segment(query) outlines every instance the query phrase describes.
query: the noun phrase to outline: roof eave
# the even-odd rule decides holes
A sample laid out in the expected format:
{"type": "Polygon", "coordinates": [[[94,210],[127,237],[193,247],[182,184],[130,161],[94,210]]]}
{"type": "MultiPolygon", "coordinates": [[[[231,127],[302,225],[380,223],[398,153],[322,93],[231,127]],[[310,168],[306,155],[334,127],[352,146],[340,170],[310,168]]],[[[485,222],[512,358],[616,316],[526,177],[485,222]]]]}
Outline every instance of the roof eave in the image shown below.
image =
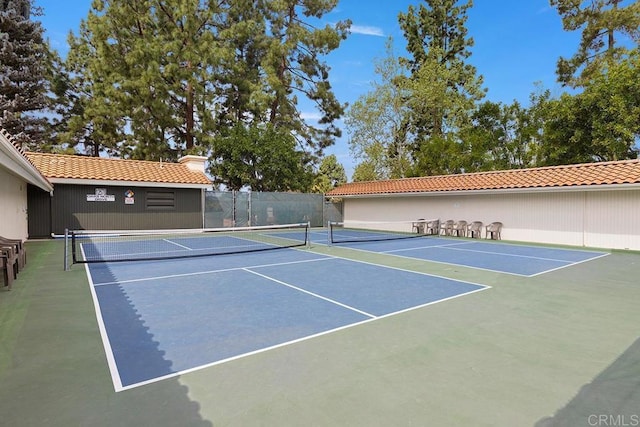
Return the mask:
{"type": "Polygon", "coordinates": [[[326,197],[335,198],[362,198],[383,197],[398,196],[409,197],[418,196],[422,197],[427,196],[460,195],[504,194],[511,193],[537,193],[585,191],[620,190],[629,190],[640,189],[640,183],[627,183],[623,184],[599,184],[587,185],[565,186],[532,187],[520,188],[481,189],[479,190],[446,190],[430,191],[392,192],[371,193],[359,194],[326,194],[326,197]]]}
{"type": "Polygon", "coordinates": [[[94,186],[98,185],[107,186],[116,186],[120,187],[127,186],[152,187],[173,188],[180,188],[203,189],[208,190],[212,189],[212,184],[186,183],[151,182],[147,181],[136,181],[114,180],[76,179],[78,178],[58,178],[50,177],[49,180],[54,184],[86,185],[90,185],[94,186]]]}
{"type": "Polygon", "coordinates": [[[53,187],[51,182],[44,177],[36,167],[24,156],[1,134],[0,134],[4,142],[0,144],[0,152],[4,155],[5,161],[0,162],[7,168],[9,172],[19,177],[29,183],[40,188],[41,189],[50,193],[53,192],[53,187]]]}

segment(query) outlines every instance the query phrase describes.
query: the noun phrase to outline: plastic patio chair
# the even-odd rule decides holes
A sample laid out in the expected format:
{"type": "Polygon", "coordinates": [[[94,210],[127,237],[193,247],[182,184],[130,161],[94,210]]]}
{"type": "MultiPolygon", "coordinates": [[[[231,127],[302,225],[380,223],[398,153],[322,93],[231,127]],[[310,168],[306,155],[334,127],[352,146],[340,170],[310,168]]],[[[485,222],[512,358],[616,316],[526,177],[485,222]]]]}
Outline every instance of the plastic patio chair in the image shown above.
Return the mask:
{"type": "Polygon", "coordinates": [[[481,238],[483,223],[480,221],[472,221],[468,226],[468,236],[472,238],[481,238]]]}
{"type": "Polygon", "coordinates": [[[486,234],[485,238],[490,239],[496,240],[500,240],[501,238],[501,230],[503,226],[504,225],[500,222],[494,222],[486,226],[486,234]]]}
{"type": "Polygon", "coordinates": [[[425,229],[426,234],[432,235],[436,235],[439,234],[440,228],[440,223],[439,219],[433,219],[435,220],[431,220],[427,221],[425,229]]]}
{"type": "Polygon", "coordinates": [[[441,223],[440,232],[441,235],[450,236],[452,235],[453,228],[454,224],[454,220],[447,220],[441,223]]]}
{"type": "Polygon", "coordinates": [[[423,218],[421,218],[412,223],[412,232],[414,232],[418,234],[424,234],[425,232],[426,220],[423,218]]]}
{"type": "Polygon", "coordinates": [[[452,230],[452,235],[454,235],[458,237],[464,237],[466,236],[467,228],[467,221],[463,220],[459,220],[453,225],[452,230]]]}

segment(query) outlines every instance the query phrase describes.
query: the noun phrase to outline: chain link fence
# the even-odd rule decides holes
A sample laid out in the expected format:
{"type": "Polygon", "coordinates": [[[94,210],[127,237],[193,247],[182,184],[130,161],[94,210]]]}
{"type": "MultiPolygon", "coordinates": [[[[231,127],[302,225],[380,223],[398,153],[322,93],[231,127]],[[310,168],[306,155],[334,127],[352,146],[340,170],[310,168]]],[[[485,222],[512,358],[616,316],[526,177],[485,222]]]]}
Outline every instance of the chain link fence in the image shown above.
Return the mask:
{"type": "Polygon", "coordinates": [[[342,221],[342,201],[328,200],[321,194],[290,193],[274,192],[245,192],[233,191],[229,192],[215,191],[208,191],[205,195],[205,227],[210,228],[300,223],[309,222],[312,227],[324,227],[328,221],[342,221]]]}

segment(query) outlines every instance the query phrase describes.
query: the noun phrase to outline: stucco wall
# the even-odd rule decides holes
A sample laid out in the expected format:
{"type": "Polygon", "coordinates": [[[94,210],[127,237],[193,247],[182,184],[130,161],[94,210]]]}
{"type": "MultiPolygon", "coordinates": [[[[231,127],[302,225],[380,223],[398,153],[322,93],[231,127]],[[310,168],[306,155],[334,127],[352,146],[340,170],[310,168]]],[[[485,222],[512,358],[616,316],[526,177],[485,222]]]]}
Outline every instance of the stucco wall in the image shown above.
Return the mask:
{"type": "Polygon", "coordinates": [[[373,198],[346,198],[344,205],[344,222],[361,220],[378,221],[401,221],[422,218],[428,219],[481,221],[485,224],[496,221],[503,222],[502,238],[506,240],[604,248],[640,250],[640,203],[640,189],[613,191],[567,191],[473,194],[464,194],[379,197],[373,198]]]}
{"type": "Polygon", "coordinates": [[[27,185],[24,181],[0,167],[0,235],[8,238],[23,239],[27,239],[27,185]]]}

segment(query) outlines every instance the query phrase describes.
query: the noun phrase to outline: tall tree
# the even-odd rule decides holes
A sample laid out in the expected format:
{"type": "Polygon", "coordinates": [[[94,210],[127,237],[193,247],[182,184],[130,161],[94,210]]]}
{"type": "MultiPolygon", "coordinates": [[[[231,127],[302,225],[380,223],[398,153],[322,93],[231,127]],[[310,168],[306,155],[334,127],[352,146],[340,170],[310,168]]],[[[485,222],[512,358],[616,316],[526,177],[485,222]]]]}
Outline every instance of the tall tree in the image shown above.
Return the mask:
{"type": "Polygon", "coordinates": [[[472,6],[472,0],[458,6],[458,0],[426,0],[417,9],[411,6],[406,14],[400,13],[399,18],[400,25],[407,40],[407,49],[411,57],[402,59],[409,69],[411,75],[404,84],[409,93],[408,105],[411,111],[410,130],[416,134],[416,142],[413,152],[417,160],[415,174],[435,174],[456,172],[460,170],[461,165],[457,157],[461,150],[458,132],[467,125],[476,102],[483,98],[485,92],[482,88],[482,77],[477,75],[476,69],[467,62],[471,54],[470,49],[473,45],[473,39],[467,36],[466,22],[468,9],[472,6]]]}
{"type": "Polygon", "coordinates": [[[559,82],[574,87],[583,86],[606,64],[610,65],[628,53],[628,47],[619,41],[621,37],[630,37],[633,42],[637,44],[640,40],[640,2],[633,1],[624,6],[624,0],[550,0],[550,4],[557,9],[562,18],[563,28],[568,31],[582,30],[581,41],[577,51],[570,59],[560,57],[557,64],[557,74],[559,82]]]}
{"type": "MultiPolygon", "coordinates": [[[[300,157],[305,170],[313,167],[322,156],[324,149],[332,144],[341,133],[335,122],[344,113],[344,105],[339,103],[332,91],[329,79],[329,69],[322,56],[337,48],[347,35],[350,22],[340,22],[320,28],[313,26],[324,14],[332,10],[337,4],[337,0],[298,0],[273,2],[258,0],[232,0],[219,37],[233,53],[231,57],[224,59],[217,79],[221,84],[218,126],[221,137],[227,127],[247,126],[247,130],[269,126],[280,134],[289,133],[297,142],[292,152],[273,153],[282,158],[300,157]],[[322,116],[317,125],[312,125],[302,118],[298,104],[300,98],[310,99],[322,116]]],[[[221,157],[219,153],[233,151],[234,140],[224,137],[216,138],[211,158],[212,170],[217,179],[234,183],[238,177],[233,175],[234,168],[229,168],[219,163],[235,161],[221,157]]]]}
{"type": "Polygon", "coordinates": [[[356,165],[352,178],[353,182],[374,181],[379,180],[378,175],[375,169],[375,165],[370,162],[366,160],[356,165]]]}
{"type": "Polygon", "coordinates": [[[349,143],[351,152],[355,158],[373,165],[376,179],[399,178],[406,177],[411,168],[411,136],[407,131],[407,125],[409,118],[409,112],[406,102],[408,95],[398,83],[399,78],[405,75],[406,69],[401,66],[392,49],[392,40],[388,39],[387,46],[387,57],[375,61],[375,72],[381,80],[372,82],[372,90],[361,96],[357,100],[347,111],[345,122],[347,131],[350,136],[349,143]]]}
{"type": "Polygon", "coordinates": [[[335,138],[342,135],[335,122],[343,115],[345,106],[338,101],[332,90],[329,78],[329,66],[321,60],[323,56],[338,48],[342,40],[346,39],[351,22],[347,20],[319,28],[312,24],[337,7],[338,0],[290,0],[288,1],[264,1],[267,25],[268,43],[262,63],[263,105],[268,113],[268,122],[277,127],[283,127],[292,131],[306,151],[315,156],[321,156],[324,149],[335,142],[335,138]],[[318,126],[311,126],[302,119],[297,104],[299,95],[309,99],[321,115],[318,126]]]}
{"type": "Polygon", "coordinates": [[[609,161],[636,158],[638,154],[636,143],[640,138],[640,51],[636,48],[628,58],[614,64],[592,77],[591,81],[582,92],[576,95],[563,94],[559,99],[551,101],[547,109],[544,130],[544,143],[541,150],[541,162],[552,165],[600,161],[609,161]]]}
{"type": "MultiPolygon", "coordinates": [[[[324,149],[341,133],[335,122],[343,114],[344,106],[337,101],[329,85],[328,67],[320,58],[337,47],[348,34],[349,21],[318,28],[311,25],[337,5],[337,0],[303,0],[281,1],[246,0],[142,0],[134,2],[122,0],[95,0],[88,18],[82,22],[79,35],[70,39],[69,67],[76,77],[73,86],[78,96],[80,117],[69,130],[84,135],[88,141],[105,141],[107,149],[125,156],[151,159],[173,157],[185,152],[196,152],[209,155],[215,179],[236,188],[240,176],[233,174],[245,160],[228,156],[234,149],[229,135],[238,131],[237,126],[243,125],[247,134],[268,129],[283,138],[288,132],[297,144],[275,144],[285,152],[277,154],[284,159],[300,157],[304,168],[312,168],[324,149]],[[299,97],[306,97],[315,103],[322,116],[318,126],[311,126],[302,119],[297,106],[299,97]],[[220,162],[238,162],[237,168],[220,162]]],[[[272,140],[270,136],[260,139],[264,144],[272,140]]],[[[257,168],[252,175],[261,175],[257,168]]]]}
{"type": "Polygon", "coordinates": [[[50,50],[43,37],[43,28],[39,22],[31,20],[30,15],[41,15],[40,9],[31,9],[29,0],[0,0],[0,125],[12,134],[25,148],[37,149],[47,130],[47,121],[44,115],[50,107],[50,101],[47,95],[49,90],[50,50]]]}
{"type": "Polygon", "coordinates": [[[309,165],[305,163],[304,154],[296,149],[296,141],[292,134],[285,129],[275,127],[270,124],[246,126],[240,123],[229,129],[225,129],[222,136],[218,137],[214,142],[213,149],[217,154],[219,161],[213,163],[210,168],[215,184],[224,184],[229,190],[239,190],[245,188],[249,188],[254,191],[307,191],[311,186],[313,179],[313,172],[309,165]]]}
{"type": "Polygon", "coordinates": [[[150,159],[175,158],[178,153],[193,150],[196,144],[208,145],[208,137],[213,131],[212,110],[216,93],[213,72],[228,53],[217,40],[218,22],[224,15],[223,2],[188,0],[142,0],[134,2],[119,0],[95,0],[86,20],[81,22],[79,35],[70,37],[69,67],[76,75],[80,89],[83,117],[75,126],[108,143],[108,148],[125,156],[150,159]]]}
{"type": "Polygon", "coordinates": [[[463,131],[463,138],[464,151],[463,156],[464,170],[468,172],[532,167],[536,166],[539,145],[541,140],[543,122],[540,110],[549,93],[545,91],[540,94],[532,94],[530,98],[531,105],[526,108],[516,101],[511,104],[496,103],[488,101],[479,105],[472,117],[471,126],[463,131]]]}

